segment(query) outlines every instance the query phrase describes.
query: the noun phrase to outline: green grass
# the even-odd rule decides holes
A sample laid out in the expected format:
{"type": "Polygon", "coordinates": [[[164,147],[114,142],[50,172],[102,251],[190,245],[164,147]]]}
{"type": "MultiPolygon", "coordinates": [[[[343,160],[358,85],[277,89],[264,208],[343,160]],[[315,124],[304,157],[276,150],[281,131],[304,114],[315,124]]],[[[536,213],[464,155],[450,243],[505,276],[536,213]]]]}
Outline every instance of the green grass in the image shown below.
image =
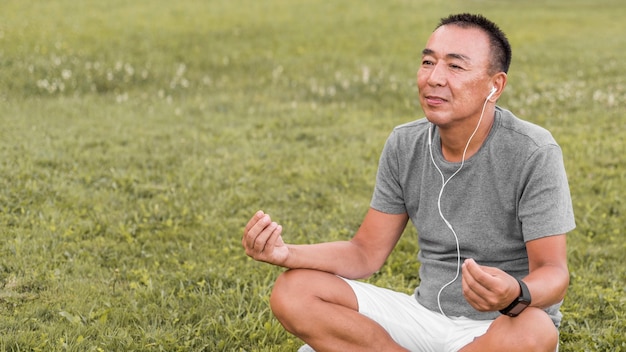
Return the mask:
{"type": "MultiPolygon", "coordinates": [[[[626,270],[623,265],[626,179],[624,171],[626,93],[623,20],[626,4],[620,0],[584,1],[359,1],[149,1],[31,1],[3,0],[0,9],[0,351],[294,351],[301,342],[284,332],[269,310],[268,297],[273,281],[282,269],[248,260],[239,245],[243,227],[254,211],[263,208],[284,225],[287,242],[306,243],[348,238],[357,228],[367,208],[373,186],[377,160],[385,138],[395,125],[421,117],[414,81],[421,48],[438,19],[453,11],[481,12],[501,24],[513,44],[514,57],[507,89],[500,103],[525,119],[547,126],[562,145],[571,186],[578,227],[568,237],[571,284],[563,309],[565,316],[561,332],[561,351],[624,351],[626,270]]],[[[416,233],[409,228],[385,266],[369,281],[408,292],[417,284],[416,233]]]]}

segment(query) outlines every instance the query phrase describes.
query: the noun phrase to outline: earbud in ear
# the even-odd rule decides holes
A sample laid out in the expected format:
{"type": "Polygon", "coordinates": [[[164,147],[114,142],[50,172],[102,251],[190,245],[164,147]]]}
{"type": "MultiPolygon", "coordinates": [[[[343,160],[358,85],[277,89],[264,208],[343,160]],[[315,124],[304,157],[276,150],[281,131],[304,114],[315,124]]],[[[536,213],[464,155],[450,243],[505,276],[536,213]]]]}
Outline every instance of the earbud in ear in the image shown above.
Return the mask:
{"type": "Polygon", "coordinates": [[[491,90],[489,96],[488,94],[487,100],[489,100],[497,91],[497,89],[494,85],[491,90]]]}

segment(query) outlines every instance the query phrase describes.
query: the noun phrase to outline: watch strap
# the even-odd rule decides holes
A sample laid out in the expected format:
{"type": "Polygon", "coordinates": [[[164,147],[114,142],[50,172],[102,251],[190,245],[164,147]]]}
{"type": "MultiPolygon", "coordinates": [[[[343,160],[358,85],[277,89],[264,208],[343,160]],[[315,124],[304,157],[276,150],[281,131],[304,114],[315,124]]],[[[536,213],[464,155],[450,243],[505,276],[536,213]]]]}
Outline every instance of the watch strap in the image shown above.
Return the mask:
{"type": "Polygon", "coordinates": [[[530,304],[531,300],[531,297],[530,292],[527,286],[522,280],[518,279],[516,279],[518,282],[520,286],[521,292],[521,296],[519,297],[529,302],[530,304]]]}
{"type": "Polygon", "coordinates": [[[526,307],[530,305],[531,301],[531,297],[530,292],[526,284],[521,280],[516,278],[520,287],[520,296],[515,299],[512,303],[505,308],[499,311],[503,314],[511,317],[515,317],[521,313],[526,307]]]}

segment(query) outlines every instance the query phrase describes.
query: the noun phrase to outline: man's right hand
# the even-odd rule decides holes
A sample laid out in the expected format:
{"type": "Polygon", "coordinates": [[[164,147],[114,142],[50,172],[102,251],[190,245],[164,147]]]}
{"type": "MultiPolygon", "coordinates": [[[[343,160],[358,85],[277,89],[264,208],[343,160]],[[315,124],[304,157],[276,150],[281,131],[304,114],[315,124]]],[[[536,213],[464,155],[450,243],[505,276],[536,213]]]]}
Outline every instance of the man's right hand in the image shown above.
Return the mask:
{"type": "Polygon", "coordinates": [[[247,255],[256,260],[273,264],[283,266],[286,261],[290,251],[283,241],[281,236],[282,230],[282,226],[271,220],[270,216],[262,211],[258,211],[249,221],[244,230],[242,241],[243,246],[247,255]]]}

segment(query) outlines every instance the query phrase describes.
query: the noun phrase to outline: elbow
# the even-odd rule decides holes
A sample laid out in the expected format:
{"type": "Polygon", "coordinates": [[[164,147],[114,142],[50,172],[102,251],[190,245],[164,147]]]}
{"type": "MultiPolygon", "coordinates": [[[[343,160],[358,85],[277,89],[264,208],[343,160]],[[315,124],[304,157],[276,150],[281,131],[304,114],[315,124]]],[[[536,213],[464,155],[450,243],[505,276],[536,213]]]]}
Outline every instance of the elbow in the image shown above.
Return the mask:
{"type": "Polygon", "coordinates": [[[567,293],[570,283],[570,275],[569,271],[567,267],[566,266],[563,270],[563,282],[561,290],[559,297],[559,301],[562,301],[565,297],[567,293]]]}
{"type": "Polygon", "coordinates": [[[533,298],[533,305],[540,308],[544,309],[563,301],[566,295],[570,281],[569,272],[566,266],[557,265],[544,266],[541,274],[533,277],[530,281],[532,282],[531,294],[533,298]]]}
{"type": "Polygon", "coordinates": [[[551,297],[544,304],[545,308],[553,304],[563,301],[567,293],[569,287],[570,279],[569,272],[567,267],[558,267],[557,271],[553,272],[551,282],[554,284],[546,287],[550,287],[552,294],[548,294],[546,298],[551,297]]]}
{"type": "Polygon", "coordinates": [[[370,277],[379,271],[385,262],[386,256],[379,253],[375,251],[369,251],[359,245],[353,241],[352,244],[356,245],[357,251],[356,250],[357,256],[356,264],[353,268],[352,275],[348,279],[366,279],[370,277]]]}
{"type": "Polygon", "coordinates": [[[380,266],[375,268],[374,267],[370,268],[364,272],[362,277],[358,279],[366,279],[372,276],[377,273],[380,270],[380,266]]]}
{"type": "Polygon", "coordinates": [[[378,272],[382,266],[383,265],[372,265],[371,263],[367,263],[352,271],[351,275],[350,275],[345,278],[355,280],[363,279],[367,279],[378,272]]]}

